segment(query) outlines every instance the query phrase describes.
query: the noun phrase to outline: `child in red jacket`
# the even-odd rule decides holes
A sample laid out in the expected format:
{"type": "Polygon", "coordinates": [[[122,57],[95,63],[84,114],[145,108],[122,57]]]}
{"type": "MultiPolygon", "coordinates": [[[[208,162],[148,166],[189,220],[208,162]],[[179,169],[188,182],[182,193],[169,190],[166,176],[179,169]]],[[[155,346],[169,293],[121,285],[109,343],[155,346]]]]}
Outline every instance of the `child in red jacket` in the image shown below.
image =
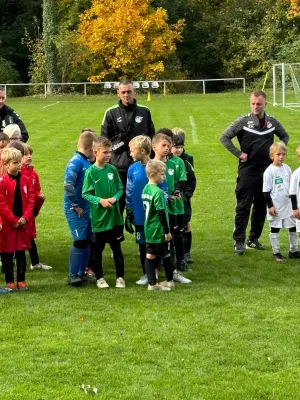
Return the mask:
{"type": "Polygon", "coordinates": [[[22,156],[20,152],[13,148],[5,148],[2,152],[1,157],[2,163],[6,171],[4,175],[0,178],[0,215],[2,218],[1,243],[2,263],[8,290],[13,291],[17,289],[22,290],[27,290],[27,286],[25,281],[26,263],[25,250],[30,249],[30,228],[35,200],[35,196],[30,179],[20,173],[22,156]],[[14,282],[14,272],[13,259],[15,253],[17,269],[17,287],[14,282]]]}
{"type": "Polygon", "coordinates": [[[45,200],[45,196],[41,192],[41,188],[39,178],[37,173],[32,165],[32,156],[33,150],[31,146],[23,143],[24,151],[24,155],[22,159],[21,174],[27,176],[31,181],[35,195],[35,202],[33,212],[33,217],[31,223],[31,247],[29,251],[31,263],[31,269],[51,270],[53,268],[51,266],[44,264],[40,262],[37,247],[35,242],[36,234],[36,226],[35,219],[38,215],[41,208],[45,200]]]}

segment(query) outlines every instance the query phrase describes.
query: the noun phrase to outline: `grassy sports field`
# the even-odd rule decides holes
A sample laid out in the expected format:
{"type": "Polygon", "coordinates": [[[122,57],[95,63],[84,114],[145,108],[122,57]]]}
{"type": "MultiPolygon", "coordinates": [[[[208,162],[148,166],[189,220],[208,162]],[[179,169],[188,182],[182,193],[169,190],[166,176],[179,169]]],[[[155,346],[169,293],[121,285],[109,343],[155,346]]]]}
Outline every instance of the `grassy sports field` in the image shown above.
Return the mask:
{"type": "MultiPolygon", "coordinates": [[[[150,292],[134,283],[140,276],[138,249],[132,236],[126,234],[124,245],[126,290],[114,289],[114,268],[109,249],[105,250],[104,269],[110,290],[98,290],[93,284],[78,289],[67,286],[68,256],[71,240],[62,210],[63,180],[65,166],[75,149],[79,131],[84,127],[92,127],[99,132],[104,110],[117,102],[117,97],[58,98],[41,100],[8,99],[7,103],[20,114],[29,131],[35,167],[39,173],[46,202],[38,218],[38,245],[41,261],[54,266],[52,271],[28,271],[26,279],[30,290],[25,293],[13,293],[0,296],[0,342],[0,399],[67,400],[87,399],[91,396],[80,389],[81,384],[97,386],[99,399],[176,399],[201,400],[300,399],[299,379],[300,375],[300,262],[290,259],[284,264],[277,264],[272,260],[267,224],[261,241],[267,247],[264,252],[249,250],[241,257],[234,256],[231,237],[233,225],[235,180],[238,161],[218,143],[220,134],[235,118],[249,109],[248,94],[220,94],[187,96],[153,97],[149,104],[156,128],[181,126],[187,130],[186,148],[194,155],[198,185],[193,201],[193,272],[186,275],[194,281],[190,286],[177,284],[174,292],[150,292]]],[[[291,137],[287,162],[293,170],[297,167],[295,148],[300,144],[299,111],[271,107],[266,109],[283,124],[291,137]]],[[[282,253],[288,254],[287,232],[281,231],[282,253]]],[[[146,104],[144,96],[138,96],[140,103],[146,104]]]]}

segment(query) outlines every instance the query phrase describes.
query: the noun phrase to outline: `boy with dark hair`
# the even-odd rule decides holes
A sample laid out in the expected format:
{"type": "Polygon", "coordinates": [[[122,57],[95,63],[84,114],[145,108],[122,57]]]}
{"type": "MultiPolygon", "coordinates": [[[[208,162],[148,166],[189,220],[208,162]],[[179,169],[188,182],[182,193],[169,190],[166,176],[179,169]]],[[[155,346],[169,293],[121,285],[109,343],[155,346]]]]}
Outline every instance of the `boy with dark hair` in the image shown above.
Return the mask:
{"type": "Polygon", "coordinates": [[[64,211],[71,233],[73,240],[73,245],[70,250],[69,265],[68,284],[75,286],[80,286],[86,281],[86,277],[85,273],[87,268],[90,254],[91,232],[90,216],[89,218],[90,208],[89,203],[81,196],[85,172],[89,168],[91,164],[89,160],[93,156],[92,145],[95,138],[95,133],[85,129],[80,135],[77,145],[77,150],[68,163],[65,171],[64,188],[64,211]]]}
{"type": "Polygon", "coordinates": [[[94,164],[86,171],[82,191],[82,197],[90,203],[90,214],[92,227],[95,257],[95,271],[97,287],[101,289],[109,287],[103,276],[102,261],[102,254],[106,243],[109,243],[112,251],[116,269],[116,288],[125,288],[124,271],[124,260],[121,248],[121,243],[124,239],[123,232],[124,225],[119,206],[119,200],[123,193],[123,186],[116,168],[109,163],[112,151],[112,143],[106,138],[102,136],[100,138],[96,138],[93,143],[93,153],[96,159],[94,164]]]}

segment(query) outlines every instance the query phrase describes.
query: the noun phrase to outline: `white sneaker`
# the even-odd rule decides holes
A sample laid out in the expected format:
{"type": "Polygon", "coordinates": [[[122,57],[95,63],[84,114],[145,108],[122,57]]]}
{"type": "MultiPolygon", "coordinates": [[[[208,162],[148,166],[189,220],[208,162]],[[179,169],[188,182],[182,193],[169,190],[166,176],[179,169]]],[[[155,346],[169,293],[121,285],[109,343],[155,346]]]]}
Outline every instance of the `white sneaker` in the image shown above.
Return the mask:
{"type": "Polygon", "coordinates": [[[97,280],[96,283],[97,287],[101,289],[106,288],[110,287],[109,286],[104,278],[101,278],[97,280]]]}
{"type": "Polygon", "coordinates": [[[51,270],[52,268],[51,266],[41,263],[37,263],[39,264],[31,265],[30,268],[32,270],[36,269],[47,270],[51,270]]]}
{"type": "Polygon", "coordinates": [[[170,291],[172,290],[168,287],[160,285],[162,284],[156,283],[156,285],[152,285],[148,284],[148,290],[151,291],[161,290],[162,291],[170,291]]]}
{"type": "Polygon", "coordinates": [[[173,275],[173,280],[180,283],[187,284],[193,282],[190,279],[186,278],[182,275],[176,270],[174,270],[173,275]]]}
{"type": "Polygon", "coordinates": [[[137,282],[136,280],[136,284],[140,285],[144,285],[148,284],[148,279],[147,274],[144,274],[137,282]]]}
{"type": "Polygon", "coordinates": [[[125,288],[125,281],[122,277],[118,277],[120,278],[117,278],[115,287],[118,288],[125,288]]]}
{"type": "Polygon", "coordinates": [[[168,288],[173,289],[175,286],[174,281],[162,281],[164,282],[160,282],[160,285],[168,288]]]}

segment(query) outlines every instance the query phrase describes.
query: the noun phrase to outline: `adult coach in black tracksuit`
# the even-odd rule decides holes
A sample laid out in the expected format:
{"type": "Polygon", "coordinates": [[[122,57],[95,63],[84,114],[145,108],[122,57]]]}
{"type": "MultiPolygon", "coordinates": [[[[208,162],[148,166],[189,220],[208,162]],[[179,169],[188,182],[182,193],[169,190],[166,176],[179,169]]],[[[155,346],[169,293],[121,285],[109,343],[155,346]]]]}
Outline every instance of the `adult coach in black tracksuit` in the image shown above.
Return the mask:
{"type": "Polygon", "coordinates": [[[147,135],[152,139],[155,133],[155,129],[152,120],[150,111],[147,107],[137,104],[135,98],[136,93],[130,80],[125,80],[120,83],[118,90],[118,95],[120,99],[118,104],[106,110],[102,123],[101,130],[101,135],[106,137],[113,143],[112,151],[111,164],[117,168],[124,187],[124,194],[119,202],[121,213],[123,213],[125,206],[125,192],[127,177],[127,172],[129,167],[133,161],[130,155],[130,150],[128,145],[131,139],[139,135],[147,135]]]}
{"type": "Polygon", "coordinates": [[[6,100],[5,92],[1,87],[0,90],[0,132],[3,132],[4,129],[7,125],[12,124],[16,124],[19,126],[21,133],[22,138],[22,142],[27,142],[29,136],[25,126],[23,122],[17,113],[11,108],[6,105],[5,104],[5,98],[6,100]]]}
{"type": "Polygon", "coordinates": [[[236,188],[236,202],[235,225],[233,234],[233,238],[235,242],[235,254],[243,255],[246,237],[246,230],[252,205],[251,224],[251,228],[247,244],[247,248],[263,250],[263,246],[258,241],[263,229],[266,212],[266,206],[262,191],[263,181],[263,174],[265,170],[271,162],[269,155],[269,149],[274,140],[274,134],[287,145],[289,138],[287,133],[279,122],[274,118],[265,113],[266,101],[266,94],[262,91],[256,91],[251,94],[250,101],[251,113],[239,118],[223,132],[220,138],[221,143],[234,155],[239,159],[238,174],[236,188]],[[239,150],[232,142],[233,137],[237,137],[240,146],[239,150]]]}

